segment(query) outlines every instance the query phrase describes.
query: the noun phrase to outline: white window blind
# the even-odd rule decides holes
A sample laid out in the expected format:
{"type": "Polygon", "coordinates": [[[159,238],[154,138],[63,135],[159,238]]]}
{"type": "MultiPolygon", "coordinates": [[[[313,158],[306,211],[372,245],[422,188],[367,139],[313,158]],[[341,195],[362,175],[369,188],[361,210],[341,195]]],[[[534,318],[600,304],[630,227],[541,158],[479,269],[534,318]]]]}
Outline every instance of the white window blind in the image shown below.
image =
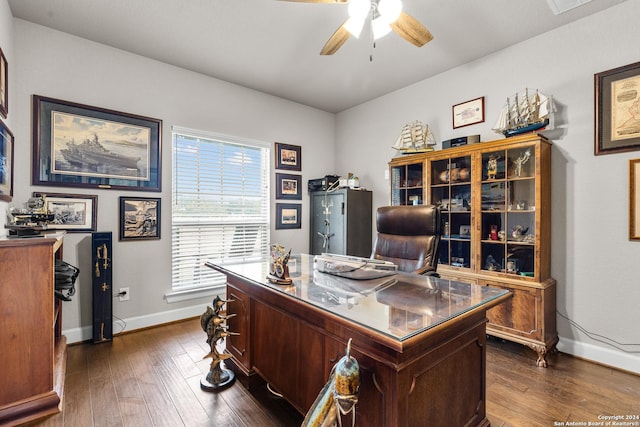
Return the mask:
{"type": "Polygon", "coordinates": [[[225,265],[262,260],[268,257],[269,209],[269,150],[266,144],[173,127],[172,281],[173,290],[178,291],[224,285],[226,277],[203,264],[207,261],[225,265]]]}

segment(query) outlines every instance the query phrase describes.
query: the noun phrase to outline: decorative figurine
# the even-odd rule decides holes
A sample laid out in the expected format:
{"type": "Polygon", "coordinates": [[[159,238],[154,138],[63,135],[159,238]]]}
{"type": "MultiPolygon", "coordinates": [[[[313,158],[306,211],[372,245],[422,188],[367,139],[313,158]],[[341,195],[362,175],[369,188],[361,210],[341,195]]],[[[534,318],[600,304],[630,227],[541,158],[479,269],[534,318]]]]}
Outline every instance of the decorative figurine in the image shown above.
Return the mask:
{"type": "Polygon", "coordinates": [[[285,248],[279,244],[271,244],[271,259],[269,273],[267,276],[267,280],[272,283],[286,285],[291,284],[292,280],[289,276],[288,262],[290,257],[291,249],[285,254],[285,248]]]}
{"type": "Polygon", "coordinates": [[[530,151],[529,149],[522,153],[521,153],[519,157],[515,160],[514,159],[515,169],[514,174],[516,177],[520,177],[522,173],[522,166],[530,159],[531,155],[530,151]]]}
{"type": "Polygon", "coordinates": [[[487,179],[496,179],[497,174],[498,170],[498,162],[499,156],[497,155],[491,155],[487,161],[487,179]]]}
{"type": "Polygon", "coordinates": [[[217,349],[217,342],[227,336],[240,334],[227,331],[225,321],[236,314],[226,314],[226,312],[221,310],[224,305],[233,300],[223,300],[217,295],[213,301],[213,306],[207,306],[206,312],[201,315],[200,320],[202,329],[207,333],[207,342],[210,346],[211,350],[204,358],[212,358],[209,373],[200,381],[201,389],[208,391],[217,391],[232,384],[236,376],[232,371],[221,366],[222,361],[231,357],[231,355],[226,353],[219,353],[217,349]]]}
{"type": "Polygon", "coordinates": [[[347,343],[346,354],[336,364],[333,368],[328,381],[323,388],[310,409],[307,413],[301,427],[322,426],[342,426],[342,416],[352,413],[352,426],[355,426],[356,409],[355,407],[358,401],[358,395],[360,384],[360,373],[358,361],[350,355],[351,343],[351,337],[347,343]]]}
{"type": "Polygon", "coordinates": [[[512,237],[516,240],[522,240],[525,236],[528,230],[528,227],[525,227],[521,225],[517,225],[512,228],[512,237]]]}

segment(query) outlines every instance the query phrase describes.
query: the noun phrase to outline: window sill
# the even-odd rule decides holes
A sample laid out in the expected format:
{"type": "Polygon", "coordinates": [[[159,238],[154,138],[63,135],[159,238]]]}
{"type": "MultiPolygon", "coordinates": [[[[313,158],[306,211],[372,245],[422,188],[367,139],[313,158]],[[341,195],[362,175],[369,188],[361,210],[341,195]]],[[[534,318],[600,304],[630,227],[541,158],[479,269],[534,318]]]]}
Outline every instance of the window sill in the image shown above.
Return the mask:
{"type": "Polygon", "coordinates": [[[221,292],[226,293],[225,284],[220,285],[207,287],[205,288],[199,288],[177,291],[170,292],[164,295],[166,300],[169,304],[182,301],[202,298],[205,297],[210,297],[217,294],[221,292]]]}

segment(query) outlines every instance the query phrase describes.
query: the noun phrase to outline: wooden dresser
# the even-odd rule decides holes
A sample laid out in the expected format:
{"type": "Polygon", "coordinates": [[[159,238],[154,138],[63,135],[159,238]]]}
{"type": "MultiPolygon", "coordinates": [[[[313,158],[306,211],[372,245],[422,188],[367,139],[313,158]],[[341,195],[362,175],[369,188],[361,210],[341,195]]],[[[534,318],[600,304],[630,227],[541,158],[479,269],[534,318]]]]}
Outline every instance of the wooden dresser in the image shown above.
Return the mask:
{"type": "Polygon", "coordinates": [[[66,364],[66,339],[61,333],[61,302],[54,297],[54,259],[62,256],[63,233],[57,233],[47,237],[12,239],[0,239],[0,370],[0,425],[16,425],[60,412],[66,364]]]}

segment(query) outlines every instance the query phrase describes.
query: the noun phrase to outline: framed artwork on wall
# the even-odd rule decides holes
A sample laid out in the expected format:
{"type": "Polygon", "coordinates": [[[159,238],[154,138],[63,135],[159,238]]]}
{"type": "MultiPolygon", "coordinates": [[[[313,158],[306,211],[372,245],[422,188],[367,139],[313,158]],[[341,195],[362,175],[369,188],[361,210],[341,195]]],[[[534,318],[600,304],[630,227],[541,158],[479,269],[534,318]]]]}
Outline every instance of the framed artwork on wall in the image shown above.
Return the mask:
{"type": "Polygon", "coordinates": [[[160,239],[161,222],[161,198],[125,197],[120,198],[120,225],[119,240],[156,240],[160,239]]]}
{"type": "Polygon", "coordinates": [[[481,97],[452,106],[453,129],[480,123],[485,121],[484,113],[484,97],[481,97]]]}
{"type": "Polygon", "coordinates": [[[275,143],[276,153],[275,159],[276,161],[276,169],[279,169],[295,171],[301,171],[301,146],[279,143],[275,143]]]}
{"type": "Polygon", "coordinates": [[[629,210],[629,240],[640,241],[640,159],[633,159],[629,161],[629,171],[630,175],[629,182],[630,195],[629,210]]]}
{"type": "Polygon", "coordinates": [[[161,146],[162,124],[161,120],[65,101],[33,95],[33,154],[32,181],[34,185],[44,185],[142,191],[161,191],[161,146]]]}
{"type": "Polygon", "coordinates": [[[6,58],[1,48],[0,49],[0,115],[7,119],[8,111],[8,63],[6,58]]]}
{"type": "Polygon", "coordinates": [[[595,155],[616,153],[640,150],[640,62],[594,74],[595,106],[595,155]]]}
{"type": "Polygon", "coordinates": [[[13,168],[14,138],[13,134],[5,124],[0,119],[0,200],[8,202],[12,201],[13,191],[13,168]]]}
{"type": "Polygon", "coordinates": [[[45,208],[55,216],[53,222],[48,224],[48,229],[59,230],[65,230],[68,232],[93,232],[97,231],[97,195],[67,194],[34,192],[33,197],[43,197],[45,202],[45,208]]]}
{"type": "Polygon", "coordinates": [[[276,203],[276,229],[301,229],[301,204],[276,203]]]}
{"type": "Polygon", "coordinates": [[[286,174],[276,173],[276,199],[302,200],[301,180],[301,175],[286,174]]]}

